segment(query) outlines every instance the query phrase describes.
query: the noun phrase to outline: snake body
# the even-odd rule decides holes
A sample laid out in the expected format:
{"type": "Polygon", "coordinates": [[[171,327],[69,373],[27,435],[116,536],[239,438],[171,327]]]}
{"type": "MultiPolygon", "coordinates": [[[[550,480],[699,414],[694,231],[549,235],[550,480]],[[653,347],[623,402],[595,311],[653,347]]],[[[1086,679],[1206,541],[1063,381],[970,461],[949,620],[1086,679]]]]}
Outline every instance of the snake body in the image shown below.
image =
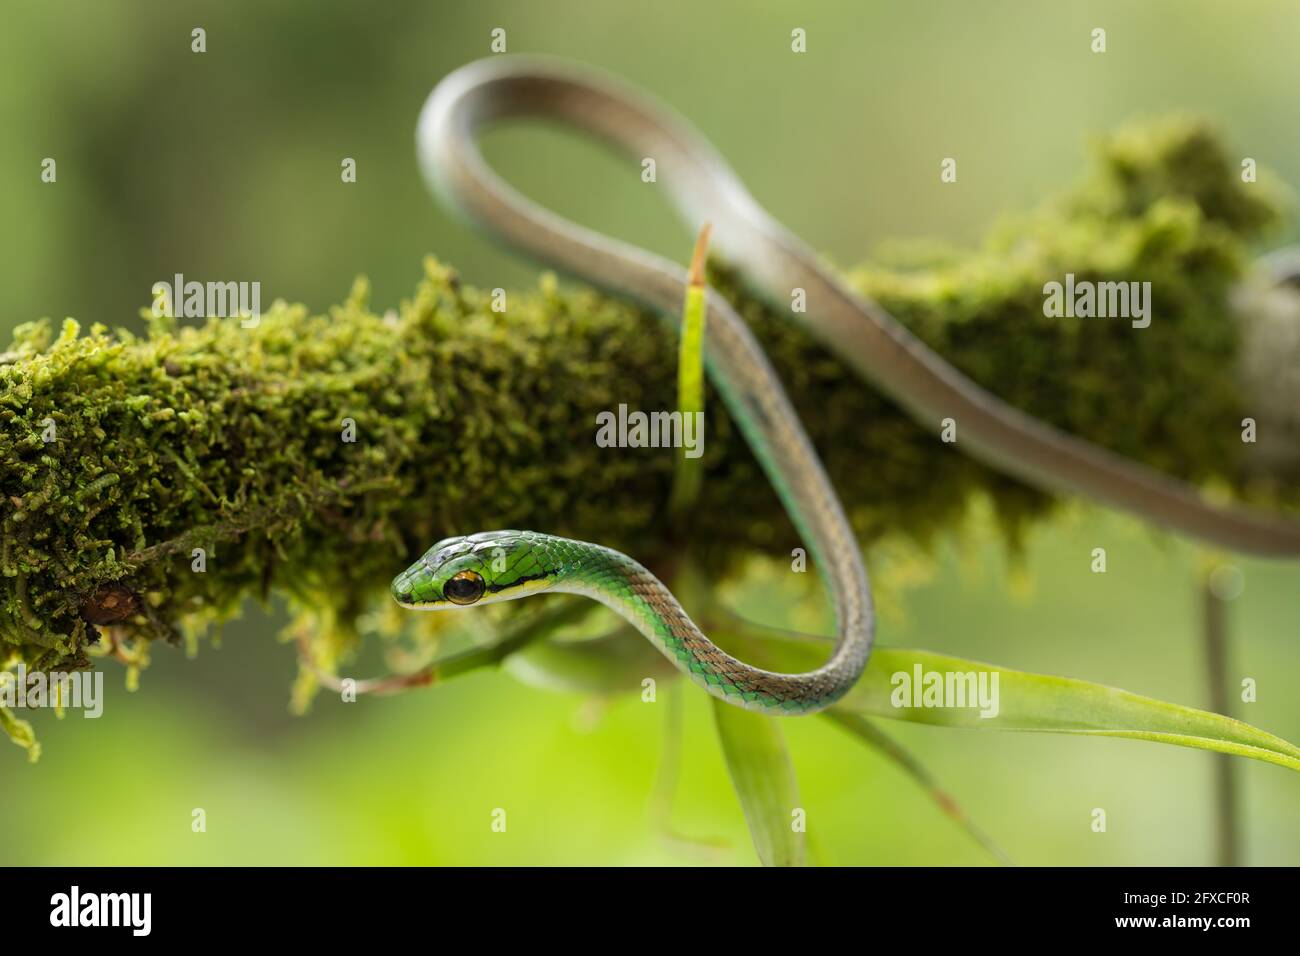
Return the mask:
{"type": "MultiPolygon", "coordinates": [[[[446,77],[432,92],[420,116],[416,144],[425,179],[446,202],[503,240],[560,269],[673,317],[687,286],[686,270],[661,257],[578,226],[529,201],[491,172],[475,143],[484,125],[509,118],[540,117],[571,124],[640,157],[655,157],[667,191],[688,222],[713,224],[717,246],[761,296],[784,303],[794,288],[804,289],[809,309],[801,316],[812,333],[863,377],[924,423],[951,417],[961,424],[964,450],[1004,471],[1052,491],[1078,492],[1186,534],[1229,548],[1266,555],[1300,555],[1300,523],[1246,509],[1210,505],[1188,486],[1064,433],[1004,403],[955,370],[877,306],[859,297],[819,264],[810,251],[763,210],[709,144],[676,116],[609,77],[545,58],[504,56],[469,64],[446,77]]],[[[777,377],[747,326],[724,299],[707,294],[706,364],[708,373],[808,547],[834,601],[837,637],[830,661],[806,674],[778,674],[755,668],[724,653],[699,630],[663,583],[635,560],[603,546],[527,531],[490,532],[442,540],[393,582],[393,596],[406,608],[437,609],[506,600],[546,590],[583,594],[610,606],[650,639],[677,667],[715,696],[753,710],[777,714],[805,714],[828,707],[860,678],[872,645],[874,621],[865,567],[844,511],[777,377]]]]}
{"type": "Polygon", "coordinates": [[[756,201],[714,148],[679,116],[612,77],[550,58],[509,55],[477,61],[452,72],[438,84],[423,108],[417,130],[418,154],[427,182],[451,205],[510,245],[586,281],[660,310],[673,310],[683,297],[683,271],[640,249],[573,224],[523,197],[492,172],[474,143],[479,129],[505,119],[541,118],[574,126],[638,159],[655,158],[660,187],[696,230],[705,222],[713,225],[715,246],[757,294],[786,309],[793,289],[805,290],[807,309],[791,316],[863,378],[936,433],[944,417],[958,422],[961,449],[999,470],[1055,493],[1080,494],[1172,530],[1229,550],[1275,557],[1300,555],[1300,521],[1248,508],[1213,505],[1187,484],[1066,433],[1007,404],[960,373],[874,303],[859,296],[823,266],[806,245],[772,218],[756,201]]]}

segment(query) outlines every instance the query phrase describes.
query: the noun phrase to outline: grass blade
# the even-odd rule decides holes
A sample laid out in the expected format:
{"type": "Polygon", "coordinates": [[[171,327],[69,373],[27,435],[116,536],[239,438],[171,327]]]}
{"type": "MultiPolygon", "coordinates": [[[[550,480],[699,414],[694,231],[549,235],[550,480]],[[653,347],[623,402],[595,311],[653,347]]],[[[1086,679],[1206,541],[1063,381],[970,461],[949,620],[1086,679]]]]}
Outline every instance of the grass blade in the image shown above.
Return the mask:
{"type": "Polygon", "coordinates": [[[804,862],[804,835],[801,828],[795,829],[793,812],[799,805],[795,773],[786,748],[783,735],[775,719],[751,712],[712,698],[715,722],[730,776],[739,799],[760,861],[766,866],[801,866],[804,862]]]}
{"type": "Polygon", "coordinates": [[[1252,758],[1300,771],[1300,748],[1267,732],[1225,716],[1149,698],[1096,683],[1064,677],[1031,673],[914,649],[877,648],[862,679],[841,704],[853,712],[948,727],[1097,735],[1154,741],[1252,758]],[[984,718],[979,707],[898,706],[905,674],[913,684],[917,675],[981,674],[997,675],[997,714],[984,718]]]}

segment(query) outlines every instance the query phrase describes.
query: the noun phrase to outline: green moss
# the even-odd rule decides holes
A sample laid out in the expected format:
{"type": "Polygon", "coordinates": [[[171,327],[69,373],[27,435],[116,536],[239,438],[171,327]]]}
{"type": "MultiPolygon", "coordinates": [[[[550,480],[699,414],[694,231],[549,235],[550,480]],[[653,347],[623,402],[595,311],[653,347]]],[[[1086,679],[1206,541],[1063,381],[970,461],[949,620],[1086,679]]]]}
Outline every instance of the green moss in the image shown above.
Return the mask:
{"type": "MultiPolygon", "coordinates": [[[[83,666],[102,626],[86,622],[122,611],[114,636],[170,640],[234,613],[244,598],[278,592],[317,610],[326,661],[353,638],[357,618],[405,563],[442,535],[502,527],[527,527],[599,541],[653,563],[671,548],[664,519],[675,459],[669,451],[597,449],[595,414],[623,403],[646,410],[675,408],[676,348],[670,329],[632,307],[586,291],[561,292],[547,279],[536,292],[511,294],[507,314],[494,314],[485,293],[460,285],[452,271],[432,261],[413,299],[388,317],[370,311],[365,281],[325,316],[278,301],[252,330],[226,319],[180,329],[156,322],[147,337],[40,322],[21,327],[0,366],[0,499],[4,506],[0,575],[0,655],[36,666],[83,666]],[[134,604],[97,607],[114,582],[134,596],[134,604]],[[206,572],[192,571],[194,548],[206,550],[206,572]],[[355,422],[356,442],[342,441],[345,418],[355,422]]],[[[982,248],[918,269],[863,268],[851,279],[961,369],[1015,404],[1064,428],[1176,475],[1249,493],[1240,468],[1242,397],[1231,374],[1237,331],[1226,310],[1226,292],[1242,271],[1245,244],[1276,217],[1277,204],[1257,185],[1243,185],[1214,135],[1194,122],[1182,121],[1119,135],[1102,144],[1092,178],[1060,201],[995,231],[982,248]],[[1070,270],[1080,278],[1152,281],[1155,320],[1138,335],[1116,323],[1048,319],[1042,315],[1042,285],[1070,270]]],[[[894,533],[924,541],[960,520],[974,495],[988,495],[1012,532],[1050,509],[1049,498],[961,456],[864,385],[782,316],[740,296],[725,270],[718,273],[771,353],[863,537],[894,533]]],[[[718,566],[755,547],[785,554],[794,534],[743,442],[712,395],[703,493],[688,519],[693,544],[718,566]]]]}

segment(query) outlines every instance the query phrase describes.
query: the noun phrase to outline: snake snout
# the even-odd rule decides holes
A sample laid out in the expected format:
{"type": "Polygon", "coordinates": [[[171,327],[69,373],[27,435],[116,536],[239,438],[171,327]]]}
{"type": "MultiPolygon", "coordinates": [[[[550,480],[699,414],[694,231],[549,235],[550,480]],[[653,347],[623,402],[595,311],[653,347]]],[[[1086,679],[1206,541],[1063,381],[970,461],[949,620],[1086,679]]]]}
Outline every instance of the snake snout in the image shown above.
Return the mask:
{"type": "Polygon", "coordinates": [[[414,599],[414,595],[411,587],[406,575],[401,575],[392,582],[391,588],[391,592],[395,600],[401,605],[408,606],[412,604],[414,599]]]}

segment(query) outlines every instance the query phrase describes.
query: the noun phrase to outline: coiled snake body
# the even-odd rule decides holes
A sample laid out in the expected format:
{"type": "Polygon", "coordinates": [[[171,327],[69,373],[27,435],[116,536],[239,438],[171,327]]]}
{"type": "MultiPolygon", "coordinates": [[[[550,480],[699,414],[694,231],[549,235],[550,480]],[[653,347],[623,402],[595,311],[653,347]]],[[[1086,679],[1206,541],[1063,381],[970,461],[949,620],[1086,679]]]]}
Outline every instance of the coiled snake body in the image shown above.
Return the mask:
{"type": "MultiPolygon", "coordinates": [[[[959,421],[965,450],[1001,470],[1053,491],[1079,493],[1226,548],[1274,556],[1300,554],[1300,524],[1247,509],[1212,506],[1195,489],[1042,423],[1003,402],[956,371],[877,306],[859,297],[817,263],[814,254],[763,210],[709,144],[669,111],[609,78],[545,58],[501,56],[463,66],[439,83],[424,106],[417,129],[418,154],[427,182],[445,201],[513,246],[576,276],[674,317],[687,285],[685,269],[646,251],[575,225],[526,199],[491,172],[475,145],[476,134],[487,124],[511,118],[544,117],[581,128],[637,157],[654,157],[669,195],[688,222],[713,224],[717,247],[761,296],[786,303],[793,288],[804,289],[808,308],[801,316],[811,332],[862,376],[923,422],[959,421]]],[[[745,323],[720,295],[707,294],[707,372],[788,510],[831,592],[838,635],[830,661],[816,671],[791,676],[759,670],[723,653],[694,625],[665,586],[633,559],[604,547],[531,532],[492,532],[442,541],[393,582],[393,594],[404,606],[431,609],[509,599],[547,589],[585,594],[613,607],[652,640],[684,673],[724,700],[769,713],[806,713],[825,708],[851,687],[864,669],[874,633],[866,570],[845,514],[777,377],[745,323]]]]}

